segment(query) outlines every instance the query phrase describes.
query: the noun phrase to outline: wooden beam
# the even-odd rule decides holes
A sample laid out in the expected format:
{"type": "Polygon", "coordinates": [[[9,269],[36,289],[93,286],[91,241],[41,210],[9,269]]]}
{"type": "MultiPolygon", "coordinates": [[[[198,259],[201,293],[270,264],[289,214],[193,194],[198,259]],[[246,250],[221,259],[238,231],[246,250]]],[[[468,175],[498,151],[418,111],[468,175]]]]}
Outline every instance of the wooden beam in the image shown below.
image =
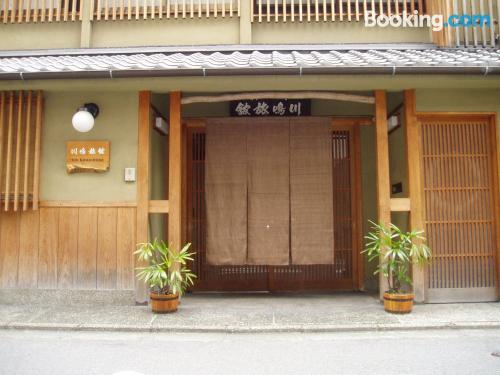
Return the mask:
{"type": "Polygon", "coordinates": [[[391,212],[409,212],[411,209],[411,202],[409,198],[391,198],[390,201],[391,212]]]}
{"type": "MultiPolygon", "coordinates": [[[[410,220],[410,226],[412,230],[425,230],[424,211],[424,202],[422,176],[422,168],[421,157],[422,153],[421,146],[421,134],[416,114],[416,97],[415,90],[405,90],[404,95],[404,109],[406,136],[407,156],[408,183],[409,187],[409,197],[411,201],[410,220]]],[[[425,269],[415,265],[412,270],[413,286],[416,302],[425,302],[425,269]]]]}
{"type": "MultiPolygon", "coordinates": [[[[386,92],[382,90],[378,90],[374,92],[375,96],[375,105],[376,161],[377,170],[376,177],[377,196],[378,222],[387,226],[391,221],[390,192],[389,152],[388,142],[387,109],[387,99],[386,92]]],[[[381,299],[388,287],[386,279],[381,274],[379,278],[380,294],[381,299]]]]}
{"type": "Polygon", "coordinates": [[[130,201],[91,201],[93,202],[85,201],[58,201],[44,200],[39,202],[39,207],[46,208],[50,207],[67,208],[93,208],[91,207],[100,208],[116,208],[137,207],[136,202],[130,201]]]}
{"type": "Polygon", "coordinates": [[[150,200],[149,203],[149,213],[168,213],[169,211],[169,201],[167,200],[150,200]]]}
{"type": "MultiPolygon", "coordinates": [[[[150,148],[151,126],[150,109],[151,95],[151,91],[140,91],[139,96],[138,136],[137,174],[137,196],[136,239],[137,243],[144,243],[148,241],[149,196],[150,172],[150,148]]],[[[135,299],[137,304],[143,304],[148,302],[147,286],[142,282],[135,280],[135,299]]],[[[139,262],[135,257],[135,266],[140,267],[144,266],[143,262],[139,262]]],[[[129,250],[134,252],[134,249],[129,250]]]]}
{"type": "Polygon", "coordinates": [[[268,99],[316,99],[331,100],[351,102],[366,104],[375,104],[375,98],[367,96],[322,91],[300,91],[298,92],[260,92],[240,93],[219,95],[201,96],[193,96],[181,99],[181,104],[204,103],[222,102],[236,100],[254,100],[263,98],[268,99]]]}
{"type": "Polygon", "coordinates": [[[182,243],[182,164],[182,129],[181,106],[181,93],[177,91],[170,93],[170,109],[169,118],[170,122],[169,133],[169,174],[168,178],[169,194],[168,243],[174,250],[180,250],[182,243]]]}

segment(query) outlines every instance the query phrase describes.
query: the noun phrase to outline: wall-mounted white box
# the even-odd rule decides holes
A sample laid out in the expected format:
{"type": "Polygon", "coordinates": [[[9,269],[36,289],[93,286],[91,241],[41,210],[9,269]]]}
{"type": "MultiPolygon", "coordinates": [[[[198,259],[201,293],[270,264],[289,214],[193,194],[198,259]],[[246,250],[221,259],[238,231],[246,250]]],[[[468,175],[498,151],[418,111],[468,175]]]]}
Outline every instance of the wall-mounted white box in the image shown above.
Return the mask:
{"type": "Polygon", "coordinates": [[[136,169],[134,168],[125,168],[124,171],[124,178],[125,182],[135,182],[136,180],[136,169]]]}

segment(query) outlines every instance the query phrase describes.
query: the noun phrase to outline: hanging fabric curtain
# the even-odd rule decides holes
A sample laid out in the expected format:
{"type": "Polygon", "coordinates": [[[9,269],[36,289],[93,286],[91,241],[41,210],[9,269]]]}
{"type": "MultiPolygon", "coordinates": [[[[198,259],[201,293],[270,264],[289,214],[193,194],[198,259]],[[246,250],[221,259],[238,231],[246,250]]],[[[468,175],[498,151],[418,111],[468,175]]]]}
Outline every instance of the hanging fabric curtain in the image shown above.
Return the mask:
{"type": "Polygon", "coordinates": [[[206,136],[206,175],[205,180],[207,228],[207,262],[214,265],[284,265],[333,264],[333,247],[332,133],[329,119],[305,119],[291,120],[263,119],[215,119],[207,121],[206,136]]]}
{"type": "Polygon", "coordinates": [[[207,263],[217,265],[241,265],[247,263],[247,164],[246,141],[246,121],[233,119],[227,120],[214,120],[207,121],[206,130],[206,174],[205,178],[207,229],[207,263]]]}
{"type": "Polygon", "coordinates": [[[291,256],[292,264],[302,265],[313,264],[332,264],[334,255],[332,165],[332,133],[329,119],[311,118],[306,120],[300,119],[290,119],[290,204],[291,226],[291,256]]]}
{"type": "Polygon", "coordinates": [[[259,265],[289,265],[289,235],[290,231],[289,214],[289,123],[283,120],[259,119],[259,121],[250,123],[247,128],[248,182],[248,264],[259,265]]]}

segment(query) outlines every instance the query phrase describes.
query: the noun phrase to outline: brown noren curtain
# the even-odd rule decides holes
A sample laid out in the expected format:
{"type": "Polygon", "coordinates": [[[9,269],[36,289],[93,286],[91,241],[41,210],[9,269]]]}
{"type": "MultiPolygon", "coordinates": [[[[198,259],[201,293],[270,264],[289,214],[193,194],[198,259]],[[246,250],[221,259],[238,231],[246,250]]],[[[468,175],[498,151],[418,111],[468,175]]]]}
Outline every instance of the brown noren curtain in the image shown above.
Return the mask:
{"type": "Polygon", "coordinates": [[[331,125],[329,119],[291,119],[290,124],[290,192],[291,236],[291,254],[292,264],[304,265],[311,264],[333,264],[334,249],[333,236],[332,155],[332,146],[331,125]]]}
{"type": "Polygon", "coordinates": [[[209,264],[222,265],[239,265],[246,264],[247,258],[247,165],[246,142],[246,122],[233,119],[229,121],[215,119],[207,121],[206,130],[206,170],[205,183],[207,226],[207,260],[209,264]]]}
{"type": "Polygon", "coordinates": [[[289,265],[289,143],[289,124],[283,120],[261,119],[261,121],[250,123],[247,128],[248,182],[248,264],[269,265],[289,265]]]}

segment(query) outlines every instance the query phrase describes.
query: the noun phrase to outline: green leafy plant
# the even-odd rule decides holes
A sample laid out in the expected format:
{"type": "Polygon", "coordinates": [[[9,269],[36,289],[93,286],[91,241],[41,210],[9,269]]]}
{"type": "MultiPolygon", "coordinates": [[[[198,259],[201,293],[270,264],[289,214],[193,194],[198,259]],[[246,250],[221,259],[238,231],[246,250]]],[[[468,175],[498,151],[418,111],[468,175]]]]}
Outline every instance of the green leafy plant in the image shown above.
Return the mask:
{"type": "Polygon", "coordinates": [[[423,231],[402,232],[394,223],[387,226],[369,221],[372,225],[372,231],[365,237],[367,240],[366,249],[361,253],[366,253],[370,262],[374,260],[380,261],[374,274],[382,274],[388,281],[389,288],[388,293],[403,293],[405,285],[412,286],[412,281],[410,275],[410,265],[415,264],[422,266],[428,263],[431,257],[431,250],[425,243],[426,239],[423,231]]]}
{"type": "Polygon", "coordinates": [[[139,260],[148,262],[149,266],[137,268],[137,278],[143,281],[150,287],[152,291],[161,294],[177,294],[182,295],[188,287],[193,285],[196,277],[188,268],[188,262],[193,260],[192,256],[195,254],[188,251],[191,245],[190,243],[186,244],[180,251],[176,251],[170,248],[162,241],[156,239],[152,242],[138,244],[138,248],[136,252],[139,260]]]}

